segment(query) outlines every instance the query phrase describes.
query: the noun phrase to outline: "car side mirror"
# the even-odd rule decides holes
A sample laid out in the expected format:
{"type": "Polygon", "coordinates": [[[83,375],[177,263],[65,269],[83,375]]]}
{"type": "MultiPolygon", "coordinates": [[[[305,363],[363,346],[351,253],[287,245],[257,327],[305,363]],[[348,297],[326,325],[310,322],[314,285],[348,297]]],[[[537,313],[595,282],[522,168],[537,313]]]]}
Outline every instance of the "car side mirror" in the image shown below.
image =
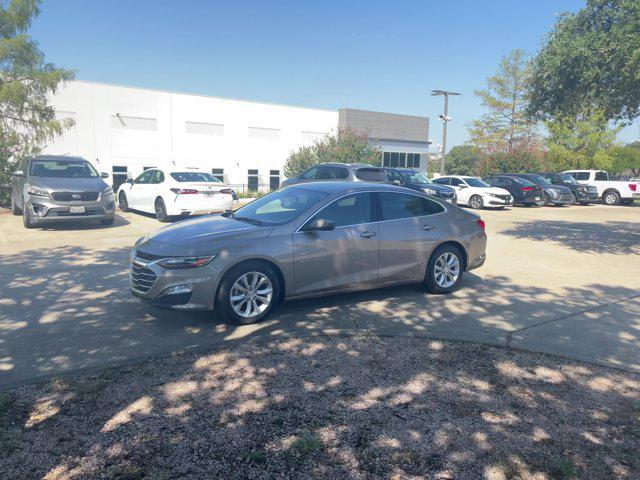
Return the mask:
{"type": "Polygon", "coordinates": [[[315,219],[304,226],[301,230],[304,231],[331,231],[335,229],[335,223],[327,220],[321,219],[315,219]]]}
{"type": "Polygon", "coordinates": [[[133,186],[134,182],[133,179],[129,179],[131,178],[127,179],[125,183],[132,184],[133,186]]]}
{"type": "Polygon", "coordinates": [[[468,188],[468,186],[466,185],[459,185],[459,188],[464,189],[464,188],[468,188]]]}
{"type": "Polygon", "coordinates": [[[104,178],[109,178],[109,174],[105,172],[101,172],[100,174],[101,178],[106,179],[104,178]]]}
{"type": "Polygon", "coordinates": [[[22,170],[18,170],[13,173],[13,176],[19,177],[23,177],[24,176],[24,172],[22,170]]]}

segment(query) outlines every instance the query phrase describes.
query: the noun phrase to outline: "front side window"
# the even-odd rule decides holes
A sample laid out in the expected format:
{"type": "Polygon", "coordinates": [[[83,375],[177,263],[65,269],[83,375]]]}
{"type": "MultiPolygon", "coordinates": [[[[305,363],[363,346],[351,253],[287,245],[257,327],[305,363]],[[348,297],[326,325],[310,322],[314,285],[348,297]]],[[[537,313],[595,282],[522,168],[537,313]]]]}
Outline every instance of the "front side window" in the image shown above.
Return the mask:
{"type": "Polygon", "coordinates": [[[135,184],[147,184],[151,182],[151,177],[153,173],[153,171],[145,171],[137,177],[134,181],[135,184]]]}
{"type": "Polygon", "coordinates": [[[401,185],[403,183],[402,181],[402,177],[396,171],[392,170],[386,170],[386,177],[389,182],[391,182],[396,183],[401,185]]]}
{"type": "Polygon", "coordinates": [[[427,176],[420,172],[412,171],[414,172],[407,173],[405,174],[408,179],[409,179],[410,183],[414,184],[423,185],[427,185],[432,183],[434,183],[429,180],[427,176]]]}
{"type": "Polygon", "coordinates": [[[450,180],[450,184],[453,186],[459,186],[464,185],[464,182],[461,180],[457,178],[451,178],[450,180]]]}
{"type": "Polygon", "coordinates": [[[577,182],[573,176],[567,173],[564,173],[559,175],[559,178],[565,183],[573,184],[577,184],[577,182]]]}
{"type": "Polygon", "coordinates": [[[31,176],[44,177],[67,178],[94,178],[98,177],[98,173],[90,163],[82,161],[74,162],[66,161],[44,160],[32,160],[29,173],[31,176]]]}
{"type": "Polygon", "coordinates": [[[442,177],[444,178],[437,178],[433,180],[433,182],[438,184],[445,185],[450,185],[450,178],[446,177],[442,177]]]}
{"type": "Polygon", "coordinates": [[[337,228],[339,227],[369,223],[372,221],[371,214],[371,194],[367,193],[360,193],[343,197],[333,202],[315,215],[310,221],[321,219],[333,222],[337,228]]]}
{"type": "Polygon", "coordinates": [[[207,172],[173,172],[169,175],[175,180],[182,183],[189,182],[207,182],[220,183],[219,179],[214,175],[207,172]]]}
{"type": "Polygon", "coordinates": [[[444,211],[444,207],[437,202],[415,195],[383,192],[379,193],[382,210],[382,220],[392,220],[424,216],[439,213],[444,211]]]}
{"type": "Polygon", "coordinates": [[[164,182],[164,175],[162,171],[158,170],[154,170],[151,176],[150,182],[149,183],[155,184],[159,184],[164,182]]]}

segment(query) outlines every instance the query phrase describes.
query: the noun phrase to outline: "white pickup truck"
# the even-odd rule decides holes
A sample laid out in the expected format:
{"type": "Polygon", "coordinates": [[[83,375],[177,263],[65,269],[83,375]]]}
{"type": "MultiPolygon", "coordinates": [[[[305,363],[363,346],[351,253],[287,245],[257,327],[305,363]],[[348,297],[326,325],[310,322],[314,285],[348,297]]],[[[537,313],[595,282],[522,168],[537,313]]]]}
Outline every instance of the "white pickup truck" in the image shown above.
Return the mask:
{"type": "Polygon", "coordinates": [[[573,170],[563,172],[571,175],[580,183],[596,186],[598,193],[598,197],[602,200],[605,205],[615,205],[619,204],[626,205],[631,205],[635,199],[640,199],[640,182],[634,181],[622,181],[610,180],[608,172],[600,170],[573,170]]]}

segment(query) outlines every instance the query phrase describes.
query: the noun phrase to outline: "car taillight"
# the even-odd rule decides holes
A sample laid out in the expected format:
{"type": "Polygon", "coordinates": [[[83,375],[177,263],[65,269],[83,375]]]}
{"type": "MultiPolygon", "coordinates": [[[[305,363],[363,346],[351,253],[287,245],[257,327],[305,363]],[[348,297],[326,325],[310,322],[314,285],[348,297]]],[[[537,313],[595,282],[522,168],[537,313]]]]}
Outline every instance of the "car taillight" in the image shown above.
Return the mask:
{"type": "Polygon", "coordinates": [[[233,191],[230,189],[222,189],[218,192],[225,194],[233,194],[233,191]]]}
{"type": "Polygon", "coordinates": [[[534,187],[528,186],[524,186],[526,187],[520,187],[520,190],[523,191],[530,191],[534,190],[534,187]]]}
{"type": "Polygon", "coordinates": [[[483,232],[485,232],[485,224],[484,220],[478,218],[477,223],[479,225],[483,232]]]}
{"type": "Polygon", "coordinates": [[[171,188],[170,190],[177,195],[192,194],[199,194],[198,190],[192,189],[191,189],[171,188]]]}
{"type": "Polygon", "coordinates": [[[636,192],[637,188],[637,184],[629,184],[629,187],[631,191],[636,192]]]}

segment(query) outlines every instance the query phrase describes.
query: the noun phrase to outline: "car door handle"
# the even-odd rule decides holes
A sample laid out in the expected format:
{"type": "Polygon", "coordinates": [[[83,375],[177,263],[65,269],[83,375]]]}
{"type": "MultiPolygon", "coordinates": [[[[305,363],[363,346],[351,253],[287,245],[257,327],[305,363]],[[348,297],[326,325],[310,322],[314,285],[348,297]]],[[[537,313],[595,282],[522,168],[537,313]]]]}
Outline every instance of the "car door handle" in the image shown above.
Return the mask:
{"type": "Polygon", "coordinates": [[[420,228],[425,231],[430,231],[434,229],[435,227],[436,226],[428,225],[429,224],[421,226],[423,227],[420,228]]]}
{"type": "Polygon", "coordinates": [[[365,231],[360,236],[364,238],[370,238],[375,236],[376,234],[375,232],[365,231]]]}

